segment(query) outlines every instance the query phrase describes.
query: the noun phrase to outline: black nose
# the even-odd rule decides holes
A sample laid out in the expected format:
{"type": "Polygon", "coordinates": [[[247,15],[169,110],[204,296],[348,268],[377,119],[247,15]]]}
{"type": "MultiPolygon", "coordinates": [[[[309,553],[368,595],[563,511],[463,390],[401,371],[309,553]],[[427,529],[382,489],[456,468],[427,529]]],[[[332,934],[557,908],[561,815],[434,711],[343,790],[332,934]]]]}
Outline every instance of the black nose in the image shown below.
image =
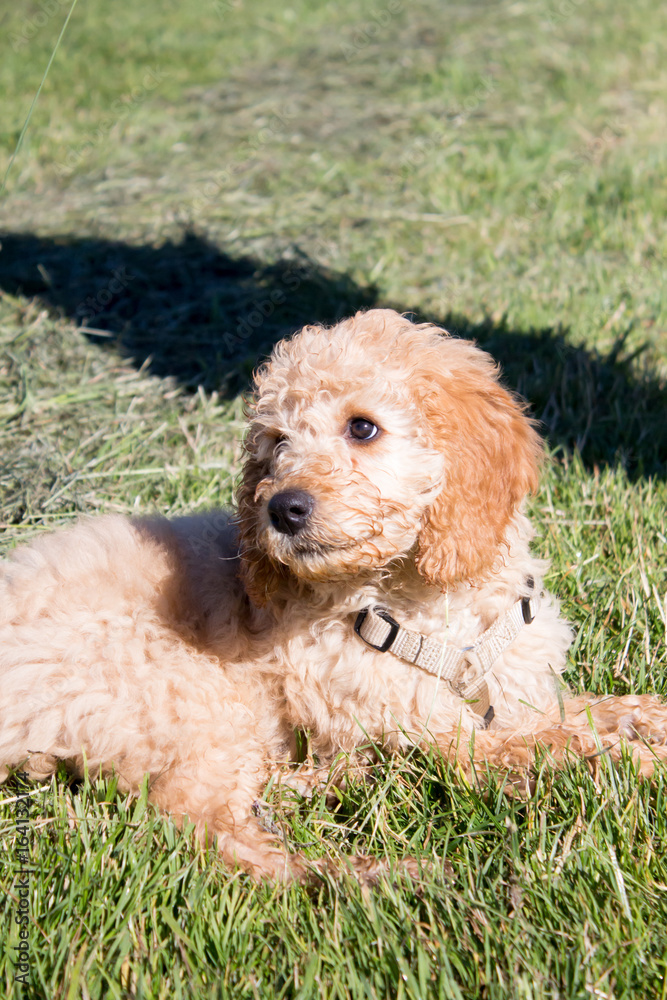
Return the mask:
{"type": "Polygon", "coordinates": [[[268,511],[272,526],[279,532],[289,535],[295,535],[301,531],[307,522],[314,506],[314,500],[309,494],[303,491],[285,491],[274,495],[268,502],[268,511]]]}

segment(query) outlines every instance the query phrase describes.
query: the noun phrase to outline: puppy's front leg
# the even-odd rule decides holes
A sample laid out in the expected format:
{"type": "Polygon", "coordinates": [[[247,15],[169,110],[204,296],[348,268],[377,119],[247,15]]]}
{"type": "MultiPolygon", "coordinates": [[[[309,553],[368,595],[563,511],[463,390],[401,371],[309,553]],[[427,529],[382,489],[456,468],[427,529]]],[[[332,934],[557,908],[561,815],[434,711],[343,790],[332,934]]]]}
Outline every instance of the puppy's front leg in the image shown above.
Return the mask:
{"type": "Polygon", "coordinates": [[[157,776],[151,785],[149,797],[153,803],[170,814],[177,823],[188,819],[194,823],[197,836],[204,843],[213,844],[215,839],[219,851],[227,864],[240,867],[256,878],[267,878],[281,882],[304,881],[309,878],[309,866],[301,856],[287,852],[278,842],[278,835],[263,829],[256,814],[256,804],[262,795],[265,775],[261,749],[245,746],[241,762],[236,755],[239,749],[210,749],[197,760],[191,758],[184,760],[167,772],[157,776]]]}

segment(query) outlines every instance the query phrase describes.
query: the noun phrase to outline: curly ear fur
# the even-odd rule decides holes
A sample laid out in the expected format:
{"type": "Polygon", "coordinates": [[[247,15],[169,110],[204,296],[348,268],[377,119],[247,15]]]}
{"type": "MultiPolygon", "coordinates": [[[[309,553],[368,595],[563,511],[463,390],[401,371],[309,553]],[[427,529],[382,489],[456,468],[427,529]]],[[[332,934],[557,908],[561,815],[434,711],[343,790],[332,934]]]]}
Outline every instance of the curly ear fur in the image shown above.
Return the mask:
{"type": "Polygon", "coordinates": [[[491,358],[472,343],[444,335],[440,335],[433,348],[417,360],[416,395],[425,417],[425,425],[434,445],[445,457],[443,490],[424,517],[418,541],[416,564],[420,573],[430,582],[441,587],[483,577],[493,568],[512,516],[527,494],[537,488],[539,467],[543,452],[542,442],[520,402],[498,383],[498,371],[491,358]]]}
{"type": "Polygon", "coordinates": [[[251,432],[246,442],[247,457],[245,462],[242,481],[237,493],[237,503],[238,507],[237,520],[241,544],[241,575],[248,595],[256,605],[262,606],[275,594],[288,571],[284,567],[274,564],[270,558],[257,547],[256,540],[259,526],[258,519],[258,505],[256,501],[256,491],[259,484],[267,475],[266,465],[255,456],[256,446],[251,432]]]}

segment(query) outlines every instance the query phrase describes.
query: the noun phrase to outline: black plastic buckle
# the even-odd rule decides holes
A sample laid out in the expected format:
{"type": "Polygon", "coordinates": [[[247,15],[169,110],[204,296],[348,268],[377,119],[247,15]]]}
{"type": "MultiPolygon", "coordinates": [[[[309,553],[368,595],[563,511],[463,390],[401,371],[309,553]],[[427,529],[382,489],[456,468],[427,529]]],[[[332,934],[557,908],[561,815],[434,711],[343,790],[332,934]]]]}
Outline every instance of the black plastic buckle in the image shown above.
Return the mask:
{"type": "Polygon", "coordinates": [[[360,630],[368,614],[370,609],[366,608],[359,612],[354,625],[354,630],[359,637],[371,648],[379,652],[384,652],[388,651],[396,638],[400,627],[398,623],[384,610],[377,608],[372,609],[378,616],[390,626],[390,631],[388,636],[381,645],[377,645],[365,639],[360,630]]]}
{"type": "Polygon", "coordinates": [[[530,598],[522,598],[521,602],[522,608],[522,612],[524,623],[528,625],[531,624],[535,617],[531,614],[530,605],[530,598]]]}

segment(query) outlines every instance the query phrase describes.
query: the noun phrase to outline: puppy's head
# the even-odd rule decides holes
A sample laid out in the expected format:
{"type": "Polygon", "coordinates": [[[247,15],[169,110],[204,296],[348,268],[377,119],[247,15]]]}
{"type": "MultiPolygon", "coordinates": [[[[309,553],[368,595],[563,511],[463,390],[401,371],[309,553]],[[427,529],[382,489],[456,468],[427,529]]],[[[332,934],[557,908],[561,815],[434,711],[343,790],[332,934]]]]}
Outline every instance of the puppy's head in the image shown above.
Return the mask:
{"type": "Polygon", "coordinates": [[[391,310],[371,310],[329,329],[308,326],[293,338],[278,344],[268,362],[257,374],[244,477],[239,496],[239,516],[247,585],[255,600],[266,600],[281,579],[293,574],[302,580],[335,580],[386,566],[393,560],[413,552],[418,570],[429,582],[441,587],[484,576],[496,559],[511,517],[528,491],[536,487],[541,443],[519,403],[497,382],[497,372],[490,358],[470,343],[450,337],[432,326],[417,326],[391,310]]]}

